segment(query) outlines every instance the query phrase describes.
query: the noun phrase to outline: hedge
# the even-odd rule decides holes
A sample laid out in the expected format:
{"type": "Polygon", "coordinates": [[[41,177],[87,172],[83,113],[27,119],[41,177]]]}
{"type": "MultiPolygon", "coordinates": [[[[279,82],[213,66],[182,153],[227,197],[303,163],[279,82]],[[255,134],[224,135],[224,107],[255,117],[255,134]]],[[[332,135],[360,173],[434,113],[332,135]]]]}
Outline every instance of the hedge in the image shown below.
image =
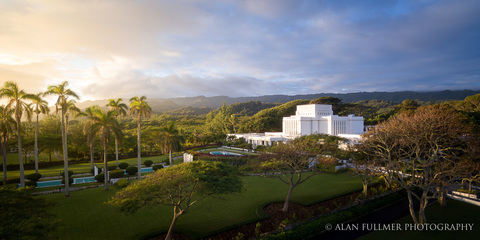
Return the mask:
{"type": "Polygon", "coordinates": [[[31,173],[33,174],[29,174],[25,176],[25,178],[31,181],[38,181],[42,176],[41,174],[37,173],[31,173]]]}
{"type": "Polygon", "coordinates": [[[151,160],[146,160],[146,162],[145,160],[143,164],[148,167],[150,167],[153,163],[153,161],[151,160]]]}
{"type": "Polygon", "coordinates": [[[130,166],[131,167],[127,167],[125,170],[127,174],[128,173],[130,175],[135,175],[138,171],[138,167],[130,166]]]}
{"type": "Polygon", "coordinates": [[[160,170],[158,169],[162,169],[165,167],[162,165],[153,165],[152,167],[153,171],[160,170]]]}
{"type": "Polygon", "coordinates": [[[276,240],[301,239],[309,239],[318,236],[325,228],[325,224],[330,224],[334,226],[341,223],[349,221],[351,219],[365,215],[381,207],[386,206],[391,203],[401,199],[405,196],[405,191],[397,191],[397,192],[366,202],[366,203],[357,205],[347,209],[332,213],[296,227],[291,230],[287,231],[283,231],[275,235],[267,236],[261,239],[276,240]]]}
{"type": "MultiPolygon", "coordinates": [[[[68,170],[70,171],[68,171],[68,175],[70,178],[73,174],[73,171],[68,170]]],[[[61,173],[60,171],[60,177],[61,175],[64,179],[65,177],[63,170],[61,173]]]]}
{"type": "Polygon", "coordinates": [[[98,182],[104,182],[105,179],[104,174],[105,173],[101,173],[97,175],[93,178],[98,182]]]}
{"type": "Polygon", "coordinates": [[[5,185],[10,184],[20,183],[20,178],[7,178],[4,182],[5,185]]]}
{"type": "Polygon", "coordinates": [[[130,165],[128,163],[124,162],[120,163],[119,163],[118,167],[121,169],[125,169],[130,165]]]}
{"type": "Polygon", "coordinates": [[[37,181],[27,181],[26,183],[25,181],[25,186],[28,187],[29,186],[33,186],[35,189],[37,185],[37,181]]]}
{"type": "Polygon", "coordinates": [[[108,171],[112,171],[117,169],[117,166],[115,165],[111,166],[107,166],[108,171]]]}
{"type": "MultiPolygon", "coordinates": [[[[69,185],[73,184],[73,181],[74,183],[73,177],[69,177],[69,185]]],[[[65,184],[65,178],[62,178],[62,179],[61,183],[64,184],[65,184]]]]}
{"type": "Polygon", "coordinates": [[[110,179],[115,178],[120,178],[124,177],[125,173],[123,169],[117,169],[119,170],[114,170],[109,172],[109,177],[110,179]]]}
{"type": "Polygon", "coordinates": [[[116,185],[120,188],[124,188],[128,186],[130,183],[131,182],[126,179],[121,179],[119,180],[114,184],[116,185]]]}

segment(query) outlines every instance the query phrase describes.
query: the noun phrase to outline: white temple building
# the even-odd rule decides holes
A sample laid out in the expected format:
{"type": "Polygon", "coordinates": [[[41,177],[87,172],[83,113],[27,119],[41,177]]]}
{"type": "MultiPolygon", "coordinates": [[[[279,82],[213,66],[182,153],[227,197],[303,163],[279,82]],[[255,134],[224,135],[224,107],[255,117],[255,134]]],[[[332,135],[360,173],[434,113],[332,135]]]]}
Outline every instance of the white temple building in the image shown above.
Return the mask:
{"type": "Polygon", "coordinates": [[[364,133],[364,121],[362,116],[356,116],[352,114],[347,116],[343,116],[333,115],[332,105],[316,104],[308,104],[306,105],[298,105],[295,115],[283,118],[282,128],[282,132],[251,133],[239,134],[229,134],[230,136],[234,136],[237,138],[243,138],[254,146],[260,145],[269,146],[273,145],[277,142],[284,142],[304,135],[308,135],[317,133],[326,134],[343,137],[355,142],[360,139],[360,135],[364,133]]]}

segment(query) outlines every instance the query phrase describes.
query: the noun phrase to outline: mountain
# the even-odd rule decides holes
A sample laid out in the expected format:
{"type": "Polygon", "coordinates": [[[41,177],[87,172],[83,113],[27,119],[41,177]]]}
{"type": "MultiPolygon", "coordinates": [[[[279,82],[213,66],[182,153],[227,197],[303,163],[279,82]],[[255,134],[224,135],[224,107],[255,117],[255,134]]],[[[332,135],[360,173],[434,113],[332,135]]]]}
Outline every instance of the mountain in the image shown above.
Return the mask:
{"type": "MultiPolygon", "coordinates": [[[[407,91],[395,92],[369,92],[347,93],[342,94],[336,93],[323,93],[300,95],[271,95],[247,97],[238,97],[234,98],[226,96],[221,96],[207,97],[203,96],[174,98],[167,99],[161,98],[148,98],[147,100],[154,113],[161,113],[176,110],[185,107],[193,107],[185,110],[193,113],[195,112],[202,113],[209,109],[214,109],[221,107],[224,101],[227,105],[252,101],[258,101],[264,103],[277,104],[281,104],[295,100],[300,99],[312,100],[317,98],[329,96],[339,98],[345,103],[352,103],[367,100],[380,100],[391,101],[397,104],[407,99],[429,102],[433,102],[455,100],[462,100],[466,97],[480,93],[480,90],[444,90],[446,91],[424,92],[407,91]]],[[[98,100],[96,101],[87,101],[78,103],[77,107],[83,109],[89,106],[94,105],[105,106],[109,100],[98,100]]],[[[124,99],[124,102],[129,106],[128,99],[124,99]]],[[[254,112],[249,113],[254,115],[254,112]]],[[[262,109],[255,109],[257,111],[262,109]]]]}

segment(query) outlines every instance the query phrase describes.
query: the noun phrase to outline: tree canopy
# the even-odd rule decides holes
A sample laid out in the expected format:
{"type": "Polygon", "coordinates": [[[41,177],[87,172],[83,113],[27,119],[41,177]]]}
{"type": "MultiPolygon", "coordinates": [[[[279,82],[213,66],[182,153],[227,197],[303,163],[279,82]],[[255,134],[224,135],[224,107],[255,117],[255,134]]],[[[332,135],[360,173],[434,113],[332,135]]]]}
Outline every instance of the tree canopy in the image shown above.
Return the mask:
{"type": "Polygon", "coordinates": [[[117,193],[107,204],[119,207],[121,211],[132,213],[136,212],[139,208],[158,205],[172,206],[174,211],[173,219],[166,239],[171,239],[176,222],[180,216],[187,213],[192,205],[203,199],[210,197],[241,192],[243,185],[237,169],[230,165],[218,162],[196,161],[189,163],[184,163],[167,168],[159,170],[150,176],[140,181],[135,182],[117,193]]]}

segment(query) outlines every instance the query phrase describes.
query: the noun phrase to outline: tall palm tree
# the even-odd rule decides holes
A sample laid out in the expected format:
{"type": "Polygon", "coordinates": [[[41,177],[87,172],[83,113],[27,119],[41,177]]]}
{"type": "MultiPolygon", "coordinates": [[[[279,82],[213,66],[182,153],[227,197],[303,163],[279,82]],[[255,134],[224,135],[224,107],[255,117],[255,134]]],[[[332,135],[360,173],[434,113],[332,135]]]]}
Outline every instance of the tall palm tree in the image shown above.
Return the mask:
{"type": "Polygon", "coordinates": [[[72,99],[71,99],[67,101],[66,108],[65,120],[66,128],[66,132],[68,135],[69,125],[69,119],[71,115],[74,119],[75,118],[80,115],[82,115],[81,110],[75,106],[76,101],[72,99]]]}
{"type": "Polygon", "coordinates": [[[39,114],[44,113],[42,114],[46,114],[49,112],[48,103],[44,100],[42,98],[44,95],[44,93],[39,93],[35,95],[37,97],[32,101],[33,105],[33,110],[36,114],[36,118],[35,139],[35,145],[34,149],[35,155],[35,172],[39,174],[38,163],[38,144],[37,140],[38,136],[38,132],[39,126],[38,127],[39,118],[39,114]]]}
{"type": "Polygon", "coordinates": [[[107,155],[107,151],[108,141],[112,133],[117,137],[121,137],[122,133],[121,134],[120,126],[116,118],[116,112],[112,110],[106,112],[98,107],[94,109],[93,115],[89,118],[92,120],[92,127],[94,131],[99,133],[101,137],[101,141],[103,145],[104,151],[104,164],[105,190],[108,190],[108,176],[107,155]]]}
{"type": "Polygon", "coordinates": [[[141,179],[141,121],[142,117],[149,117],[151,114],[151,108],[148,104],[145,96],[140,97],[140,98],[136,96],[137,97],[132,97],[130,100],[130,115],[134,117],[137,117],[138,124],[137,135],[137,140],[138,162],[138,179],[141,179]]]}
{"type": "Polygon", "coordinates": [[[8,102],[5,108],[14,108],[15,115],[15,119],[17,124],[17,129],[18,150],[20,173],[20,181],[21,187],[25,187],[24,165],[22,155],[22,149],[21,126],[21,119],[24,112],[29,120],[31,117],[31,109],[26,101],[30,101],[35,99],[35,95],[31,94],[27,94],[23,89],[19,89],[17,83],[13,82],[6,82],[4,86],[0,91],[0,98],[7,98],[8,102]]]}
{"type": "Polygon", "coordinates": [[[92,118],[94,115],[94,113],[98,107],[96,104],[95,106],[91,106],[87,108],[86,108],[85,112],[80,115],[82,115],[87,117],[88,119],[84,125],[83,133],[87,136],[87,142],[89,146],[90,150],[90,157],[91,169],[95,168],[94,167],[94,147],[95,137],[96,133],[93,128],[92,118]]]}
{"type": "MultiPolygon", "coordinates": [[[[117,100],[111,99],[109,99],[109,103],[106,106],[108,107],[116,113],[116,117],[121,116],[125,116],[127,113],[128,107],[125,103],[121,103],[122,101],[122,99],[118,98],[117,100]]],[[[116,162],[117,167],[118,165],[118,140],[116,136],[115,137],[115,144],[116,162]]]]}
{"type": "Polygon", "coordinates": [[[66,117],[69,104],[69,98],[71,97],[79,100],[79,96],[75,92],[68,88],[68,83],[69,82],[65,81],[58,85],[48,86],[47,94],[59,95],[56,104],[56,111],[61,110],[62,116],[62,140],[63,150],[64,164],[65,186],[65,197],[70,197],[69,191],[68,160],[67,137],[67,132],[66,117]]]}
{"type": "Polygon", "coordinates": [[[13,117],[12,116],[14,112],[12,108],[7,108],[6,109],[4,105],[0,106],[0,138],[3,160],[3,180],[5,181],[7,177],[7,144],[8,140],[15,130],[16,123],[13,117]]]}
{"type": "Polygon", "coordinates": [[[169,161],[171,167],[173,165],[172,158],[172,151],[177,151],[181,149],[182,144],[184,141],[183,137],[181,135],[175,126],[175,122],[172,121],[170,124],[160,130],[160,135],[159,135],[162,146],[163,152],[168,152],[169,154],[169,161]]]}

